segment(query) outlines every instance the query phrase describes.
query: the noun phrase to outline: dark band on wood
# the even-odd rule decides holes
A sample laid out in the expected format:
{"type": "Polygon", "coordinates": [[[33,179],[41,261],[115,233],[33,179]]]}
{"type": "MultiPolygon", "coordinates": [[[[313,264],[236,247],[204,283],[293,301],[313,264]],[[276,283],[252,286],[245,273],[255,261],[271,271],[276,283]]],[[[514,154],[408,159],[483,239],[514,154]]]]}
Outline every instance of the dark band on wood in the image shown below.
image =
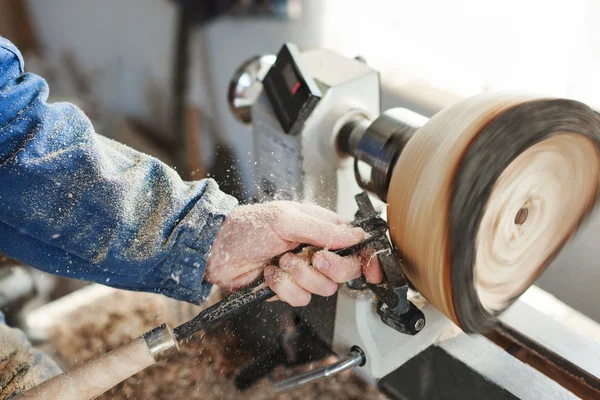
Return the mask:
{"type": "MultiPolygon", "coordinates": [[[[496,321],[496,316],[486,310],[479,300],[474,283],[474,269],[476,252],[475,241],[488,199],[496,182],[502,173],[515,158],[533,145],[560,133],[572,133],[584,135],[589,138],[600,148],[600,115],[587,106],[577,101],[560,99],[525,102],[506,111],[483,127],[468,148],[457,169],[453,181],[453,191],[452,200],[449,206],[449,230],[450,240],[449,253],[445,255],[451,270],[452,304],[461,328],[467,332],[483,332],[493,327],[496,321]]],[[[552,254],[535,274],[534,279],[543,271],[557,254],[552,254]]],[[[580,223],[589,215],[591,208],[581,218],[580,223]]],[[[564,242],[576,232],[574,229],[564,242]]],[[[510,302],[516,300],[516,295],[510,302]]]]}

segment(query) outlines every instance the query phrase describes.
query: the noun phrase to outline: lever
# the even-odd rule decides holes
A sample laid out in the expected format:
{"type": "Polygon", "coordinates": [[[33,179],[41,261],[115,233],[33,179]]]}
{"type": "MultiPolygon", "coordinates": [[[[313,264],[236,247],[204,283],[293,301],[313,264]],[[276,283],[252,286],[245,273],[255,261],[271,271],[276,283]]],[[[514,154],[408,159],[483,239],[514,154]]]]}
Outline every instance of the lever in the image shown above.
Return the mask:
{"type": "Polygon", "coordinates": [[[309,383],[318,381],[338,374],[342,372],[355,367],[362,366],[366,363],[366,358],[362,350],[358,346],[353,346],[349,354],[335,363],[319,368],[313,370],[278,382],[273,385],[275,392],[279,394],[292,390],[309,383]]]}

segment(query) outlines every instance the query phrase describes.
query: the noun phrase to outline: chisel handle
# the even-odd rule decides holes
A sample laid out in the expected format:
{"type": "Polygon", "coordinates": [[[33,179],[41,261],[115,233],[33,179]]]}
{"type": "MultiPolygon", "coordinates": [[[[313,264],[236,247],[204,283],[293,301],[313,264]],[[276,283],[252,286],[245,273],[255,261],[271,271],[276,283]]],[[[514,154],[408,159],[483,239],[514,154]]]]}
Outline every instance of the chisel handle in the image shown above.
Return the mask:
{"type": "Polygon", "coordinates": [[[134,374],[156,363],[157,359],[168,351],[177,348],[177,343],[174,339],[172,331],[165,324],[148,332],[142,336],[107,353],[92,359],[27,391],[18,398],[23,400],[40,399],[85,400],[94,399],[134,374]]]}

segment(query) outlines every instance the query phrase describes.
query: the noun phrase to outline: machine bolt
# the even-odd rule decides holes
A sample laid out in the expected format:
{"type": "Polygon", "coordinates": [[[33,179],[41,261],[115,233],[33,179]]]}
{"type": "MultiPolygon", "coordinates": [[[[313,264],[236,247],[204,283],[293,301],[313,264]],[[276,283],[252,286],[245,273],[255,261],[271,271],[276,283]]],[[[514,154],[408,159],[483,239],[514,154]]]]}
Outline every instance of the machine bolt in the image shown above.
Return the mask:
{"type": "Polygon", "coordinates": [[[418,320],[417,320],[414,326],[416,331],[418,331],[422,330],[425,325],[425,321],[424,319],[420,319],[418,320]]]}

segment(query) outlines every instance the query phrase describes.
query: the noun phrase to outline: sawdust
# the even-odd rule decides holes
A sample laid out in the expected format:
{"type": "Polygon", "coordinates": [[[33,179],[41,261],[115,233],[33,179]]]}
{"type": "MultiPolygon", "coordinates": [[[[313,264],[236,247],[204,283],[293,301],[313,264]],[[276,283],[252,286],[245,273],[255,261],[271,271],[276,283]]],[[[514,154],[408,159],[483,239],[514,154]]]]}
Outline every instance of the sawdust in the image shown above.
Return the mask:
{"type": "MultiPolygon", "coordinates": [[[[270,399],[294,400],[299,399],[350,399],[383,400],[384,396],[349,372],[304,387],[282,395],[276,395],[272,389],[272,381],[266,378],[248,390],[241,392],[236,389],[234,379],[240,368],[252,358],[237,348],[237,339],[231,334],[199,334],[182,344],[179,352],[128,379],[103,395],[98,399],[223,399],[244,398],[249,400],[270,399]]],[[[118,346],[159,324],[166,321],[172,325],[195,314],[198,310],[196,306],[183,312],[178,308],[191,306],[169,300],[167,304],[160,296],[142,293],[119,292],[115,295],[90,305],[72,315],[67,321],[53,330],[51,336],[65,369],[118,346]]],[[[280,367],[273,372],[272,377],[278,380],[318,366],[318,363],[293,369],[280,367]]],[[[217,300],[213,296],[207,305],[217,300]]]]}
{"type": "Polygon", "coordinates": [[[129,240],[125,256],[140,261],[153,257],[156,253],[155,249],[163,247],[162,234],[165,230],[173,228],[166,225],[170,214],[175,210],[183,210],[187,207],[184,201],[189,199],[181,194],[187,191],[186,185],[179,177],[176,172],[160,162],[105,137],[96,136],[99,153],[97,158],[98,168],[98,174],[108,187],[113,187],[115,198],[109,200],[118,204],[115,223],[117,227],[135,227],[135,232],[129,240]]]}

